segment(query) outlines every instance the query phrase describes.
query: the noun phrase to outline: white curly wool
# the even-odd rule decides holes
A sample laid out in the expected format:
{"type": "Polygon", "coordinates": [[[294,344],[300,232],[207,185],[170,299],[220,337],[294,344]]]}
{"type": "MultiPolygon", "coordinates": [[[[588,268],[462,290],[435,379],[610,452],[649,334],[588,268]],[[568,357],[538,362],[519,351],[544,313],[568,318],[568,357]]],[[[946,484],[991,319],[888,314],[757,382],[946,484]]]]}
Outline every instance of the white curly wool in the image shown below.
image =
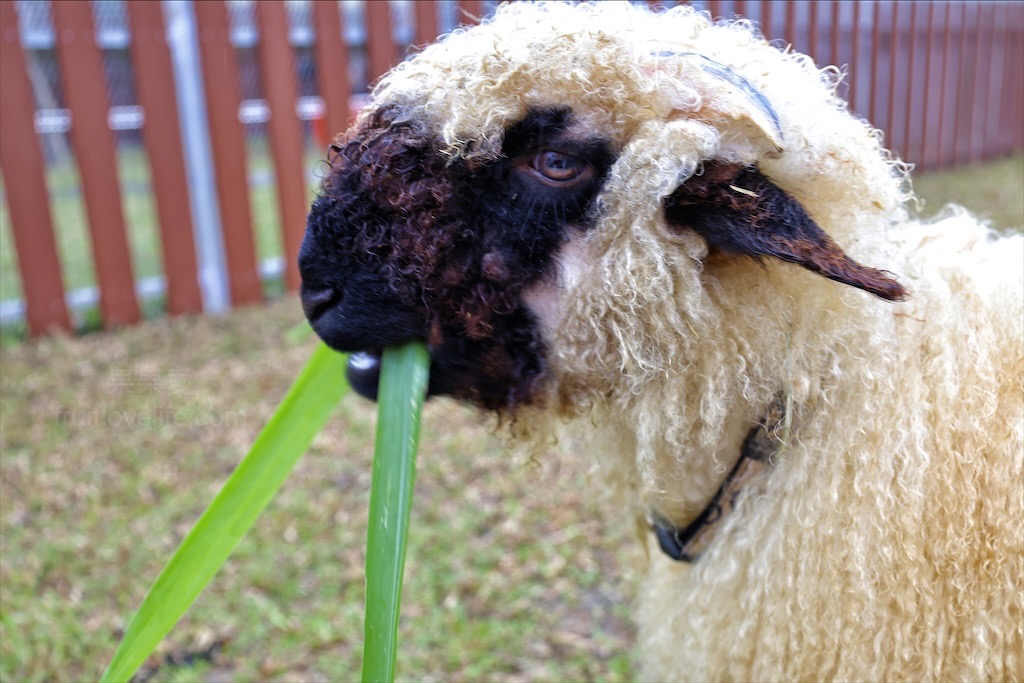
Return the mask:
{"type": "Polygon", "coordinates": [[[498,156],[504,131],[532,108],[568,106],[581,126],[611,139],[617,157],[598,200],[601,212],[593,228],[575,236],[560,254],[560,275],[527,295],[543,329],[554,379],[547,403],[514,421],[524,439],[542,441],[567,423],[581,423],[588,435],[578,451],[593,454],[631,523],[654,510],[682,526],[703,509],[735,461],[745,434],[777,395],[785,396],[787,422],[775,463],[752,480],[706,552],[695,564],[673,563],[652,544],[639,621],[644,680],[1023,680],[1024,665],[1024,237],[996,238],[972,217],[957,211],[927,225],[908,218],[906,169],[881,147],[881,134],[851,115],[834,91],[838,73],[764,41],[745,21],[712,24],[705,14],[681,6],[660,14],[623,2],[578,5],[514,3],[482,25],[450,35],[385,76],[373,95],[376,103],[397,103],[438,138],[442,153],[473,162],[498,156]],[[911,294],[903,304],[886,302],[794,266],[711,252],[701,236],[666,225],[662,201],[710,159],[754,165],[789,194],[857,261],[893,272],[911,294]],[[706,57],[740,75],[765,97],[780,120],[699,65],[706,57]]]}

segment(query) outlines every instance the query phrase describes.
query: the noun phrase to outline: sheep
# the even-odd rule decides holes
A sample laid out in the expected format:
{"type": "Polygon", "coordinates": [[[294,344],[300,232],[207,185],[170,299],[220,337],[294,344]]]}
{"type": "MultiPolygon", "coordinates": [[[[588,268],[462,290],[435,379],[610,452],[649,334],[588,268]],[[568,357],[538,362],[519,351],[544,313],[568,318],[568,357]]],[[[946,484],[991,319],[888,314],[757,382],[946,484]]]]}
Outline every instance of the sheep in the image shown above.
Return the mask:
{"type": "Polygon", "coordinates": [[[850,114],[836,92],[837,70],[818,70],[809,58],[769,44],[743,19],[718,22],[684,5],[659,14],[629,3],[585,5],[517,3],[499,8],[493,18],[430,46],[382,77],[368,107],[328,150],[329,171],[310,213],[300,256],[303,311],[326,344],[353,354],[349,376],[359,393],[374,397],[381,348],[413,339],[426,340],[432,353],[429,394],[453,396],[500,415],[520,444],[547,449],[554,436],[588,455],[623,522],[645,528],[645,572],[638,617],[641,677],[653,680],[1024,680],[1024,236],[996,238],[986,226],[957,208],[928,223],[910,216],[908,168],[882,148],[880,132],[850,114]]]}

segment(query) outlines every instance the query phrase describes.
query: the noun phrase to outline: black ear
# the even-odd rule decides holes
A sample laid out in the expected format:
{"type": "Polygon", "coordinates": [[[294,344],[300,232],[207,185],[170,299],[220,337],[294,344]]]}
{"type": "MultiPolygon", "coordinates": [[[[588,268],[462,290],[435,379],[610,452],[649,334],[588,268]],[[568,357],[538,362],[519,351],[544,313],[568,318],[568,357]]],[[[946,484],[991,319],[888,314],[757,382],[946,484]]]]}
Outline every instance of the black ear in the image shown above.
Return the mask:
{"type": "Polygon", "coordinates": [[[907,292],[891,273],[861,265],[849,258],[811,218],[798,202],[755,169],[740,165],[707,161],[701,175],[693,175],[665,201],[666,219],[674,226],[693,229],[704,237],[712,249],[759,258],[769,256],[795,263],[835,281],[856,287],[889,301],[898,301],[907,298],[907,292]]]}

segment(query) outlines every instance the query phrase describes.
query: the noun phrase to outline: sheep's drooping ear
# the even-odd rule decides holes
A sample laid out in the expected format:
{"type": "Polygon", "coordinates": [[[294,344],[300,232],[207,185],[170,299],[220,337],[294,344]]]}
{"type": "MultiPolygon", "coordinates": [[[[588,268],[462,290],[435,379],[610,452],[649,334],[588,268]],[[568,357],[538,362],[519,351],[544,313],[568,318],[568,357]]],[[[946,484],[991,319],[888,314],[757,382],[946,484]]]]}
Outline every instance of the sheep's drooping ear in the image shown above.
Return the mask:
{"type": "Polygon", "coordinates": [[[856,287],[889,301],[898,301],[907,298],[907,291],[888,272],[864,266],[850,259],[810,217],[798,202],[757,170],[742,165],[708,162],[699,175],[692,176],[665,200],[666,219],[674,226],[693,229],[705,238],[712,249],[759,258],[769,256],[797,264],[835,281],[856,287]]]}

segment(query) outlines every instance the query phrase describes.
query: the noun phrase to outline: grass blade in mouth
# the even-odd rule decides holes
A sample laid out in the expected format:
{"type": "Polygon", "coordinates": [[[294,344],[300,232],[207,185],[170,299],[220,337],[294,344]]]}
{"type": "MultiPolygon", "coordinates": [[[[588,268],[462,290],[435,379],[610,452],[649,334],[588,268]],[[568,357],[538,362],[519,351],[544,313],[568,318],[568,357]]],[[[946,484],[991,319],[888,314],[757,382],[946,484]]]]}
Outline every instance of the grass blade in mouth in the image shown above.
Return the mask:
{"type": "Polygon", "coordinates": [[[366,566],[366,605],[362,681],[389,682],[394,680],[398,622],[408,530],[410,515],[421,414],[429,376],[429,358],[424,345],[418,341],[399,347],[385,349],[381,363],[378,399],[378,415],[370,503],[366,566]]]}

